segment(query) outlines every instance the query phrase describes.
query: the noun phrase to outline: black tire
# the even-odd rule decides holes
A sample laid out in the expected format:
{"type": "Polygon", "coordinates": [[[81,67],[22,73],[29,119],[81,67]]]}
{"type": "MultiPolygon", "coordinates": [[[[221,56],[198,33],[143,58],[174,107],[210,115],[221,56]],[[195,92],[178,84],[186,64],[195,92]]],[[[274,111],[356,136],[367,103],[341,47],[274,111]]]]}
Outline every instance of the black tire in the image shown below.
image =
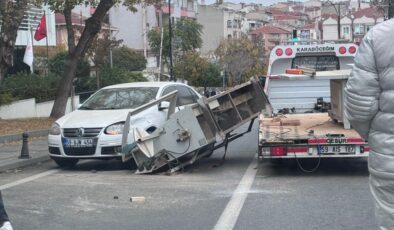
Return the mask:
{"type": "Polygon", "coordinates": [[[51,157],[59,167],[65,168],[68,167],[73,167],[78,163],[79,159],[71,158],[65,158],[51,157]]]}

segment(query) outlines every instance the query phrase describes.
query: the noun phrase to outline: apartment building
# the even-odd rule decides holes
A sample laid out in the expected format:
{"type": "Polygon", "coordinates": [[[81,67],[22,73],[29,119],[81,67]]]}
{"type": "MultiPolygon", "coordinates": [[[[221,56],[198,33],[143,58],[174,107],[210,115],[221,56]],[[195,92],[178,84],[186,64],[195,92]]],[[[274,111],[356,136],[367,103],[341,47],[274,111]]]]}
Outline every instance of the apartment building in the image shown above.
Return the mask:
{"type": "Polygon", "coordinates": [[[272,48],[278,45],[282,42],[286,42],[291,40],[291,38],[292,32],[282,28],[275,26],[270,25],[266,25],[266,26],[261,27],[249,33],[250,38],[255,42],[259,39],[263,39],[264,43],[265,50],[267,56],[271,52],[272,48]]]}
{"type": "MultiPolygon", "coordinates": [[[[368,8],[364,8],[340,18],[340,27],[341,39],[345,39],[350,41],[359,42],[370,29],[375,25],[380,22],[384,21],[384,12],[378,9],[379,8],[370,7],[368,8]]],[[[330,15],[326,18],[322,18],[323,40],[338,40],[338,20],[336,15],[330,15]]]]}
{"type": "Polygon", "coordinates": [[[199,5],[197,19],[198,23],[203,24],[203,29],[202,36],[203,44],[201,50],[202,54],[208,54],[214,51],[219,45],[222,40],[228,38],[238,38],[243,35],[242,30],[242,23],[244,20],[243,14],[237,11],[223,8],[212,5],[199,5]]]}

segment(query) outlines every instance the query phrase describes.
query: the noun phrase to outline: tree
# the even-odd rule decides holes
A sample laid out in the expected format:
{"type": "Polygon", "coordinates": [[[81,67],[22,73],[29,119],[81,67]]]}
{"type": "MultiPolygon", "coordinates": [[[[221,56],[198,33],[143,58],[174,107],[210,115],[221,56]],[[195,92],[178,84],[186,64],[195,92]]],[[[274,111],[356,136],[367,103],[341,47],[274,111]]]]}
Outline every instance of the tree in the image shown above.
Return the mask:
{"type": "Polygon", "coordinates": [[[18,29],[23,19],[24,15],[29,3],[34,2],[31,0],[21,0],[17,1],[9,0],[0,0],[0,13],[2,21],[1,23],[0,44],[0,86],[6,74],[9,67],[13,66],[14,54],[15,45],[17,34],[18,29]]]}
{"type": "Polygon", "coordinates": [[[110,56],[110,52],[111,48],[112,50],[118,47],[124,41],[122,40],[118,40],[115,38],[110,38],[110,33],[107,31],[103,31],[102,34],[93,41],[87,53],[90,58],[90,59],[94,64],[97,67],[105,65],[108,65],[110,62],[109,58],[110,60],[109,54],[110,56]]]}
{"type": "Polygon", "coordinates": [[[145,69],[146,67],[147,60],[145,58],[143,54],[133,49],[124,46],[120,47],[113,50],[113,58],[114,66],[120,68],[130,71],[141,71],[145,69]]]}
{"type": "Polygon", "coordinates": [[[180,50],[182,53],[194,50],[198,48],[201,48],[202,44],[202,40],[201,35],[203,27],[201,24],[200,24],[195,20],[188,18],[181,18],[181,19],[177,21],[175,25],[174,38],[174,49],[180,50]]]}
{"type": "Polygon", "coordinates": [[[150,4],[155,3],[159,0],[99,0],[92,0],[88,1],[84,0],[49,0],[48,3],[55,11],[64,13],[68,36],[68,42],[69,54],[65,66],[60,85],[58,89],[53,108],[50,116],[54,118],[58,118],[64,115],[68,96],[74,79],[77,66],[79,60],[84,57],[89,47],[97,36],[101,29],[101,26],[106,15],[110,8],[114,6],[117,3],[122,2],[124,6],[126,6],[132,11],[136,11],[136,8],[132,5],[139,3],[150,4]],[[80,38],[79,39],[77,44],[75,44],[75,36],[71,19],[71,12],[74,7],[83,3],[87,3],[98,6],[92,16],[85,21],[85,26],[80,38]]]}
{"type": "MultiPolygon", "coordinates": [[[[178,58],[183,55],[187,52],[192,51],[202,46],[202,40],[201,35],[203,26],[195,20],[187,18],[182,18],[177,21],[174,27],[173,38],[173,50],[178,53],[178,58]]],[[[161,31],[157,29],[153,29],[148,32],[148,41],[151,48],[154,53],[158,56],[160,53],[161,31]]],[[[166,63],[169,56],[169,31],[167,26],[163,31],[163,39],[162,54],[163,62],[166,63]]]]}
{"type": "Polygon", "coordinates": [[[254,75],[262,72],[262,65],[260,62],[260,56],[262,52],[257,47],[253,42],[246,38],[238,38],[240,39],[228,38],[230,39],[223,40],[215,51],[216,56],[219,58],[219,61],[226,74],[227,85],[232,86],[236,84],[239,84],[247,80],[254,75]]]}
{"type": "Polygon", "coordinates": [[[183,79],[187,80],[191,85],[198,87],[204,87],[205,92],[207,87],[217,87],[221,85],[221,80],[219,67],[211,63],[205,58],[200,57],[198,53],[190,52],[182,57],[180,61],[174,66],[174,75],[176,78],[183,79]]]}

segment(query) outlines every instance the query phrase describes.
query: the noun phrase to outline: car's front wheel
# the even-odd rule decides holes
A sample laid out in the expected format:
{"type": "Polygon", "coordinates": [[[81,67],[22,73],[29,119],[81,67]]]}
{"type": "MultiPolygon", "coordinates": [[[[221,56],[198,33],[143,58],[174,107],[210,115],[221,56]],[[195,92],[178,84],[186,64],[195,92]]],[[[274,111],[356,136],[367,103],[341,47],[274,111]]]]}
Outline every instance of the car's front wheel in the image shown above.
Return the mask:
{"type": "Polygon", "coordinates": [[[73,167],[78,163],[79,159],[67,158],[61,158],[55,157],[51,157],[55,162],[58,166],[65,168],[66,167],[73,167]]]}

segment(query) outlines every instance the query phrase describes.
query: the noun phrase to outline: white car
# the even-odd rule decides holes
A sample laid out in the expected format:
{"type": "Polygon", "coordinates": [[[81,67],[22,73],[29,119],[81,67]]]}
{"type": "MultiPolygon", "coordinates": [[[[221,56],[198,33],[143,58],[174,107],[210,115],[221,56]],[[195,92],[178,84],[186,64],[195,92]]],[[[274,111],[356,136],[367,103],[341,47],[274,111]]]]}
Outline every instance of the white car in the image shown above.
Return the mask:
{"type": "MultiPolygon", "coordinates": [[[[101,89],[94,94],[76,110],[58,119],[51,127],[48,137],[49,155],[59,166],[64,167],[74,166],[81,159],[98,159],[121,158],[121,147],[123,126],[128,112],[136,108],[171,92],[177,89],[177,105],[178,109],[185,105],[196,103],[201,96],[192,88],[184,84],[172,82],[139,82],[135,83],[128,83],[109,86],[101,89]]],[[[153,106],[139,113],[132,117],[134,127],[144,128],[147,132],[152,132],[157,128],[163,125],[166,119],[168,109],[157,106],[153,106]]]]}

